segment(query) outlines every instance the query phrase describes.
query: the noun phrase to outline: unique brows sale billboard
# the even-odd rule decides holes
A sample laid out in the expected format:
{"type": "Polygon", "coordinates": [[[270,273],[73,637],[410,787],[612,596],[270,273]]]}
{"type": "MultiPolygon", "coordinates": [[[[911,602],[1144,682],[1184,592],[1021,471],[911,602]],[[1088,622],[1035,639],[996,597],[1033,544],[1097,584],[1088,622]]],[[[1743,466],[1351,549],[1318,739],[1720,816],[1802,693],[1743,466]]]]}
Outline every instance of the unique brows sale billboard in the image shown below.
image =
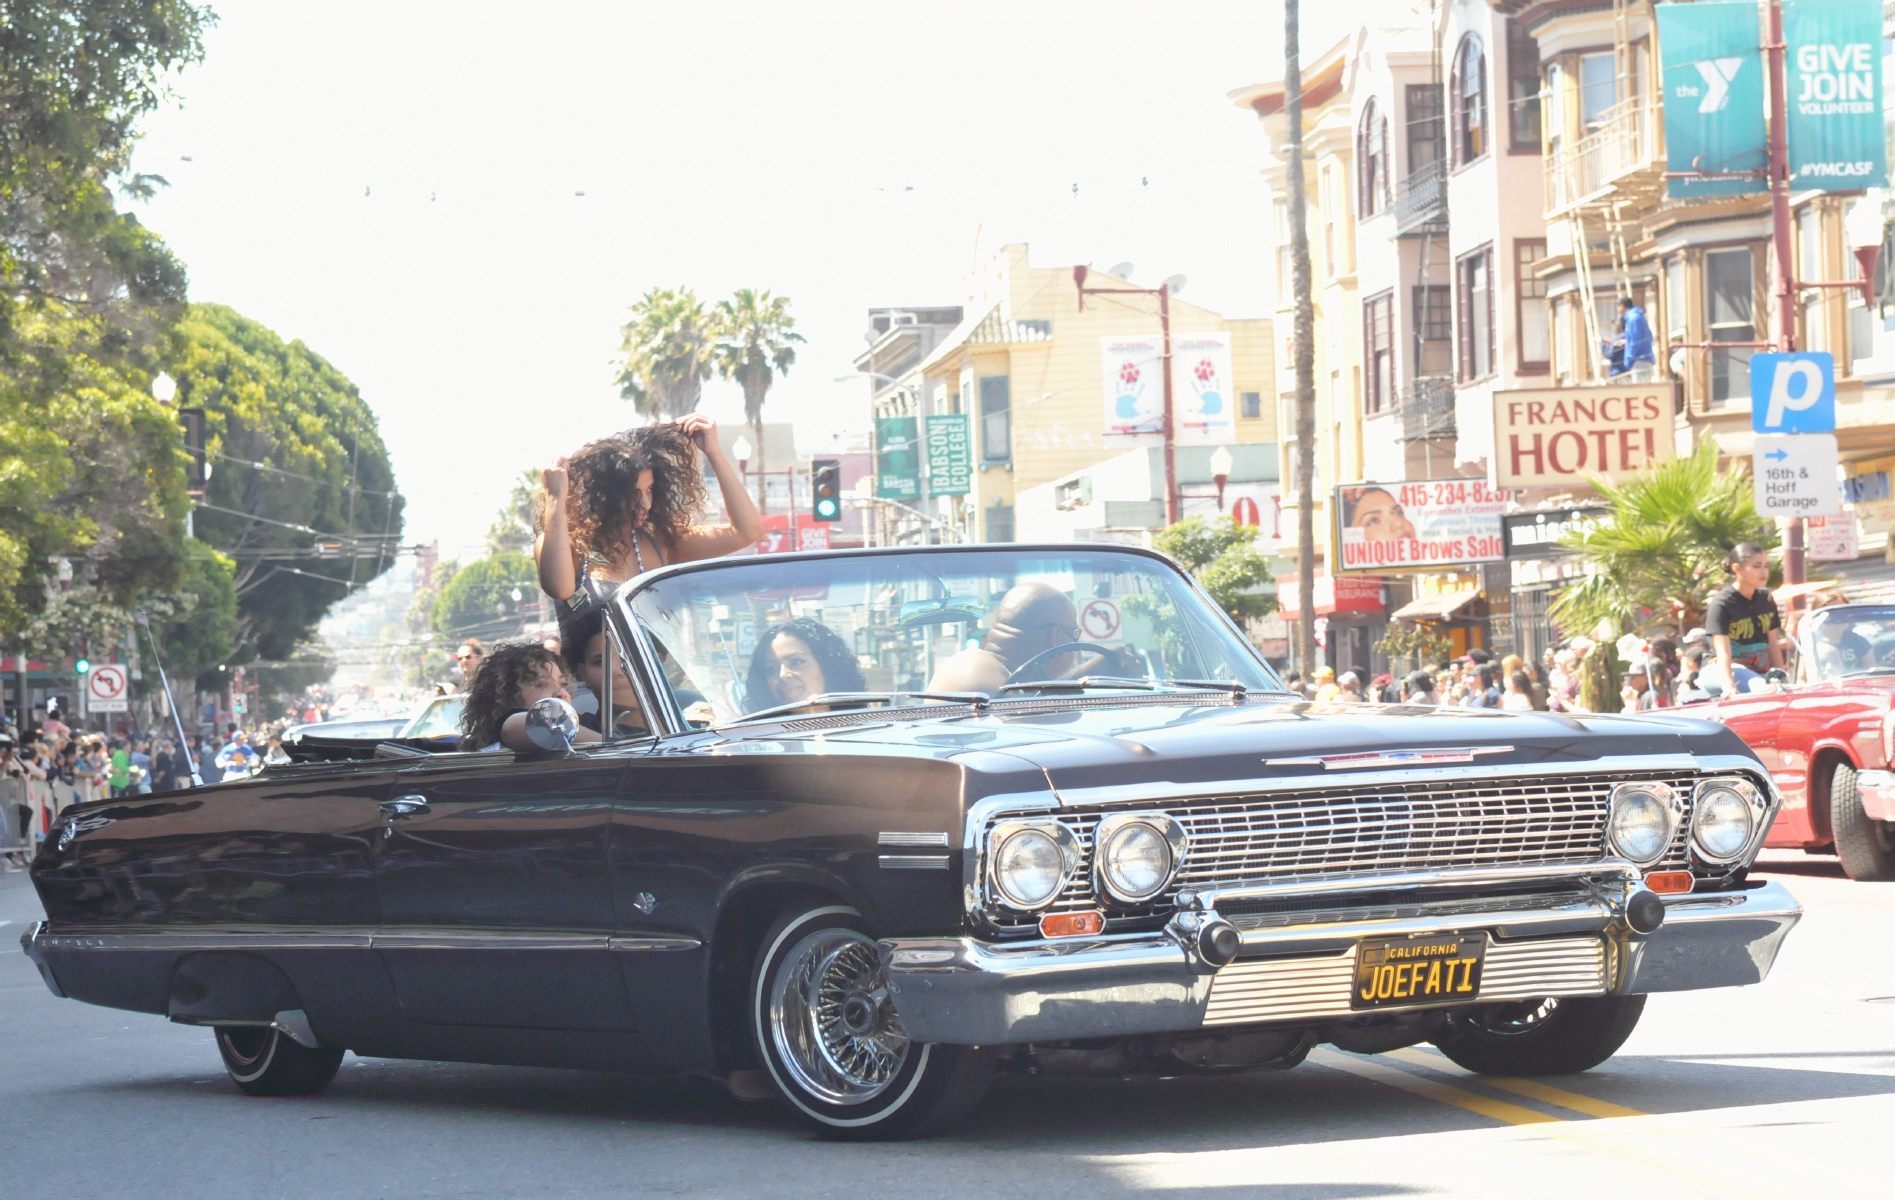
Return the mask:
{"type": "Polygon", "coordinates": [[[1502,488],[1560,487],[1566,489],[1587,487],[1590,477],[1618,482],[1674,456],[1674,386],[1671,382],[1629,383],[1586,387],[1495,391],[1495,483],[1502,488]]]}
{"type": "Polygon", "coordinates": [[[1363,483],[1338,487],[1336,497],[1340,570],[1348,571],[1418,569],[1503,560],[1506,552],[1501,518],[1512,496],[1507,490],[1493,488],[1480,479],[1451,479],[1397,483],[1363,483]]]}

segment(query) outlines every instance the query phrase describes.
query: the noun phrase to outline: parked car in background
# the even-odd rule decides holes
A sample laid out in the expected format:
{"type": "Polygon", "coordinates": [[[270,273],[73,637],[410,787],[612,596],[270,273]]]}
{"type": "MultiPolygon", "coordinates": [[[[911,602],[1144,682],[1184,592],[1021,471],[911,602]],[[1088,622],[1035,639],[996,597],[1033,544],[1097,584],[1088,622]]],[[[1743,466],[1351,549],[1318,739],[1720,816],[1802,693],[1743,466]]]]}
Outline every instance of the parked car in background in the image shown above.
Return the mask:
{"type": "Polygon", "coordinates": [[[1681,710],[1718,720],[1740,736],[1765,764],[1784,799],[1765,845],[1818,852],[1834,850],[1852,880],[1895,881],[1895,635],[1895,605],[1849,604],[1821,608],[1803,618],[1796,633],[1796,671],[1787,687],[1720,698],[1681,710]]]}
{"type": "MultiPolygon", "coordinates": [[[[295,726],[285,730],[280,739],[288,747],[314,741],[386,741],[402,742],[412,740],[436,741],[459,736],[459,723],[467,701],[464,694],[457,693],[433,698],[416,713],[403,717],[335,721],[295,726]]],[[[437,745],[429,748],[450,748],[437,745]]]]}
{"type": "Polygon", "coordinates": [[[1648,993],[1759,983],[1802,910],[1782,885],[1746,875],[1779,804],[1770,774],[1730,729],[1674,715],[1595,716],[1306,701],[1287,692],[1230,618],[1169,558],[1130,548],[1083,544],[944,546],[715,560],[660,568],[629,582],[607,606],[604,655],[587,665],[606,739],[580,743],[571,706],[549,697],[528,714],[538,752],[433,753],[426,742],[304,738],[289,763],[207,793],[78,805],[64,813],[31,868],[47,916],[22,941],[55,994],[208,1027],[236,1086],[258,1095],[320,1092],[350,1049],[359,1055],[724,1076],[742,1094],[767,1088],[827,1137],[902,1137],[940,1130],[973,1109],[995,1070],[1117,1077],[1292,1069],[1324,1042],[1367,1055],[1430,1041],[1467,1070],[1517,1076],[1581,1072],[1610,1058],[1638,1023],[1648,993]]]}

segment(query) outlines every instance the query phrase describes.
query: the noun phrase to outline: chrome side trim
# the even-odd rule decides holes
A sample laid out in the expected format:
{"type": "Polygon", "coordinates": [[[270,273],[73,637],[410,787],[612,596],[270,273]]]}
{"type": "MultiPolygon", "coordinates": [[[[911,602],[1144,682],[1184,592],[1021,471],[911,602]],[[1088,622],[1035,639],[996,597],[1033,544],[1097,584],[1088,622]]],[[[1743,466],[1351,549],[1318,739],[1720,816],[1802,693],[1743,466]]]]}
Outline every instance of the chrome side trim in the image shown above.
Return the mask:
{"type": "Polygon", "coordinates": [[[553,933],[542,931],[466,930],[454,928],[433,929],[417,928],[377,932],[371,942],[375,949],[404,950],[603,950],[607,948],[608,936],[601,934],[571,933],[553,933]]]}
{"type": "Polygon", "coordinates": [[[68,998],[58,983],[39,943],[47,926],[47,921],[39,920],[30,923],[20,938],[22,951],[37,968],[45,984],[55,997],[68,998]]]}
{"type": "Polygon", "coordinates": [[[702,944],[699,939],[686,937],[643,936],[639,937],[614,937],[607,939],[608,948],[613,951],[634,952],[674,952],[700,949],[702,944]]]}
{"type": "Polygon", "coordinates": [[[1642,878],[1637,867],[1623,860],[1610,859],[1576,864],[1529,864],[1373,875],[1351,875],[1305,878],[1274,883],[1180,892],[1176,901],[1181,910],[1214,908],[1225,903],[1313,895],[1417,889],[1458,889],[1535,882],[1575,881],[1594,878],[1621,884],[1636,884],[1642,878]]]}
{"type": "Polygon", "coordinates": [[[883,846],[908,847],[938,847],[947,848],[950,844],[950,836],[947,832],[915,831],[883,831],[878,834],[878,845],[883,846]]]}
{"type": "Polygon", "coordinates": [[[162,927],[158,928],[103,928],[80,933],[40,933],[36,944],[44,951],[167,951],[287,949],[368,949],[374,936],[374,929],[351,927],[328,929],[257,927],[234,928],[222,926],[199,928],[162,927]]]}
{"type": "Polygon", "coordinates": [[[886,854],[878,856],[879,867],[886,870],[947,870],[950,866],[950,857],[946,855],[891,855],[886,854]]]}

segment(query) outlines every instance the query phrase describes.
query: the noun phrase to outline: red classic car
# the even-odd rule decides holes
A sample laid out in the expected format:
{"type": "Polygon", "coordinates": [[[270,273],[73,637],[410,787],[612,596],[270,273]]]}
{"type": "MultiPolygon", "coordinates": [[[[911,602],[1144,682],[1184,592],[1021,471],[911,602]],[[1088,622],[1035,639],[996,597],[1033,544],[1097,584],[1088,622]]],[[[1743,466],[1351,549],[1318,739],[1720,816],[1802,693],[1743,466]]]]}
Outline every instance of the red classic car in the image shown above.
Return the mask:
{"type": "Polygon", "coordinates": [[[1848,604],[1819,609],[1802,620],[1795,640],[1798,653],[1794,682],[1783,689],[1745,693],[1690,706],[1687,711],[1715,718],[1740,735],[1771,772],[1784,800],[1764,845],[1824,852],[1833,846],[1848,876],[1858,880],[1895,880],[1895,605],[1848,604]]]}

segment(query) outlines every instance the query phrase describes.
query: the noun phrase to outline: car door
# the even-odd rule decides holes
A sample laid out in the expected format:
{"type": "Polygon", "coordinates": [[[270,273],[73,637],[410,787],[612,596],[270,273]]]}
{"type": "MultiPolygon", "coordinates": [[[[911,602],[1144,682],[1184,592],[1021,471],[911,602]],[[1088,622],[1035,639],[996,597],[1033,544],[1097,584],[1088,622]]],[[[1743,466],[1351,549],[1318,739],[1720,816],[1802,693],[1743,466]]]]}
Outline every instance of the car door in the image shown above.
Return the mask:
{"type": "Polygon", "coordinates": [[[523,756],[496,753],[425,763],[399,773],[386,810],[374,868],[384,918],[374,946],[392,976],[403,1015],[424,1024],[554,1030],[618,1031],[635,1029],[624,985],[609,948],[616,920],[607,863],[613,794],[627,764],[623,755],[523,756]]]}

